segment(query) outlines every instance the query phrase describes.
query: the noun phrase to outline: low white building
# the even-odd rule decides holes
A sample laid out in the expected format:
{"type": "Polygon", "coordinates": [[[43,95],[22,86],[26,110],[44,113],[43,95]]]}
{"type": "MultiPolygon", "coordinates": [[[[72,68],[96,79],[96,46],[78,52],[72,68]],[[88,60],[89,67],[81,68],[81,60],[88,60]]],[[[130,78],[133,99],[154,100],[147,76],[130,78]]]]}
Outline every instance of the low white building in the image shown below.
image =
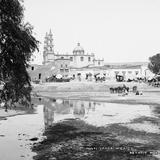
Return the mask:
{"type": "Polygon", "coordinates": [[[126,79],[144,78],[153,77],[154,74],[148,69],[148,63],[146,62],[141,62],[143,63],[138,62],[136,63],[120,63],[122,64],[117,63],[106,65],[106,69],[108,70],[108,76],[113,79],[114,77],[115,79],[116,75],[120,75],[124,77],[126,79]]]}

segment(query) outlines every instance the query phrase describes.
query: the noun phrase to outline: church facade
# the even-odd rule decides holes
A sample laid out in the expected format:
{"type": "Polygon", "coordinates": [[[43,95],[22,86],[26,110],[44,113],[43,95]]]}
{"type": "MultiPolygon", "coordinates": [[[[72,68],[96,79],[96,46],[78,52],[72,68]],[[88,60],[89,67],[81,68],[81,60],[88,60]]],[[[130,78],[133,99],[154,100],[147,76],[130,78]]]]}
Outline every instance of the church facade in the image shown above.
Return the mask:
{"type": "Polygon", "coordinates": [[[55,53],[54,49],[53,40],[53,35],[50,29],[50,32],[46,34],[44,42],[43,60],[43,64],[48,64],[48,63],[56,61],[56,59],[61,59],[66,61],[67,59],[70,63],[70,67],[73,68],[71,67],[76,68],[74,67],[79,68],[89,66],[103,66],[104,64],[104,60],[102,59],[95,59],[95,54],[93,53],[89,53],[91,54],[86,53],[82,46],[81,48],[80,42],[76,44],[78,45],[74,48],[72,53],[68,54],[59,54],[55,53]]]}
{"type": "Polygon", "coordinates": [[[73,77],[77,79],[85,80],[88,75],[92,75],[90,79],[94,78],[94,75],[102,75],[106,77],[106,79],[111,80],[115,80],[116,75],[122,75],[126,79],[130,78],[131,79],[138,77],[153,77],[153,73],[152,75],[148,68],[148,63],[124,63],[120,64],[116,63],[110,64],[105,63],[104,65],[104,59],[97,59],[95,58],[95,54],[91,53],[90,54],[86,53],[82,46],[78,42],[77,45],[73,50],[72,53],[66,54],[56,54],[54,50],[53,37],[51,30],[50,32],[46,34],[44,42],[43,61],[43,65],[37,66],[38,65],[33,66],[33,64],[29,70],[29,72],[32,78],[33,79],[31,80],[40,79],[45,82],[45,80],[53,75],[58,75],[58,74],[62,75],[63,78],[73,77]]]}

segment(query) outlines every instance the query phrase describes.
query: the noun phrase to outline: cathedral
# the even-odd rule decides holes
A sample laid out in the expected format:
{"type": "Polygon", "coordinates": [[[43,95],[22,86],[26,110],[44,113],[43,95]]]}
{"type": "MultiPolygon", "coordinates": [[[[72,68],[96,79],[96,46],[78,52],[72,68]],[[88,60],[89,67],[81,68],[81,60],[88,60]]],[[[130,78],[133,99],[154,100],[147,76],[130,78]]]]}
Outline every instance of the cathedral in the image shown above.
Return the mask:
{"type": "Polygon", "coordinates": [[[71,68],[80,68],[88,66],[88,67],[91,66],[91,67],[96,66],[103,66],[104,64],[104,59],[95,59],[95,54],[93,53],[87,54],[89,53],[85,53],[85,50],[81,47],[80,43],[77,43],[77,46],[74,48],[72,53],[68,54],[59,54],[55,53],[54,49],[53,40],[53,35],[50,29],[50,32],[46,34],[44,42],[43,60],[43,64],[47,64],[51,62],[56,62],[54,61],[61,59],[59,60],[69,61],[69,64],[71,68]]]}
{"type": "Polygon", "coordinates": [[[85,80],[88,75],[93,78],[94,75],[98,75],[104,76],[104,75],[109,79],[115,79],[116,76],[119,75],[123,76],[126,80],[128,78],[132,79],[139,76],[140,77],[149,77],[149,76],[153,77],[148,68],[148,63],[138,63],[132,64],[134,63],[110,64],[104,64],[104,60],[102,59],[96,59],[94,53],[86,53],[82,46],[78,42],[77,45],[73,50],[72,53],[66,54],[59,54],[54,51],[53,35],[51,31],[51,29],[48,34],[47,32],[45,38],[44,42],[43,61],[43,65],[37,66],[38,65],[33,66],[32,65],[30,70],[31,80],[40,79],[43,81],[46,81],[46,78],[50,77],[53,75],[60,75],[65,78],[73,77],[80,80],[85,80]]]}

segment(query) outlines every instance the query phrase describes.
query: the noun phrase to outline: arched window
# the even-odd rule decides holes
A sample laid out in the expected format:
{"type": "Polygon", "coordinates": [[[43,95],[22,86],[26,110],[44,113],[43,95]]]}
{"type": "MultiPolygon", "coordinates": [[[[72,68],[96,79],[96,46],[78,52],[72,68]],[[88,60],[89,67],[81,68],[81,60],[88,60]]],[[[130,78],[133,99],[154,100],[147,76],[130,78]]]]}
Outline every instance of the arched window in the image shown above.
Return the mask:
{"type": "Polygon", "coordinates": [[[39,79],[41,79],[41,73],[39,73],[39,79]]]}
{"type": "Polygon", "coordinates": [[[100,65],[100,61],[99,60],[98,65],[100,65]]]}
{"type": "Polygon", "coordinates": [[[138,75],[139,73],[139,71],[135,71],[135,74],[138,75]]]}
{"type": "Polygon", "coordinates": [[[84,59],[84,57],[80,57],[80,60],[83,61],[84,59]]]}
{"type": "Polygon", "coordinates": [[[70,57],[70,60],[73,61],[73,57],[70,57]]]}
{"type": "Polygon", "coordinates": [[[64,69],[60,69],[60,72],[64,72],[64,69]]]}
{"type": "Polygon", "coordinates": [[[64,59],[64,57],[61,57],[61,59],[64,59]]]}
{"type": "Polygon", "coordinates": [[[91,57],[88,57],[88,62],[92,61],[91,60],[91,57]]]}

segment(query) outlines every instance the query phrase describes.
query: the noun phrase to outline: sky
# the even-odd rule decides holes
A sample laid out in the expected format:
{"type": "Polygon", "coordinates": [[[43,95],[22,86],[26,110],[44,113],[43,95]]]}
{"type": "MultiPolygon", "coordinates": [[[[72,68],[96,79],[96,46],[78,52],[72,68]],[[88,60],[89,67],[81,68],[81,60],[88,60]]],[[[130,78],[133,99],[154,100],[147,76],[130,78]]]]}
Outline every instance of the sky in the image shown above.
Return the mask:
{"type": "Polygon", "coordinates": [[[95,53],[96,58],[104,58],[105,63],[120,62],[147,62],[149,57],[160,52],[160,0],[25,0],[23,4],[25,8],[24,17],[25,22],[31,23],[34,27],[33,34],[41,43],[39,44],[40,49],[38,53],[36,53],[35,63],[42,63],[44,39],[46,33],[51,29],[53,34],[54,44],[54,50],[60,54],[71,53],[78,43],[79,42],[84,49],[86,53],[95,53]]]}

